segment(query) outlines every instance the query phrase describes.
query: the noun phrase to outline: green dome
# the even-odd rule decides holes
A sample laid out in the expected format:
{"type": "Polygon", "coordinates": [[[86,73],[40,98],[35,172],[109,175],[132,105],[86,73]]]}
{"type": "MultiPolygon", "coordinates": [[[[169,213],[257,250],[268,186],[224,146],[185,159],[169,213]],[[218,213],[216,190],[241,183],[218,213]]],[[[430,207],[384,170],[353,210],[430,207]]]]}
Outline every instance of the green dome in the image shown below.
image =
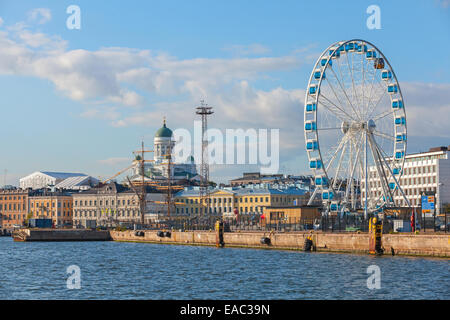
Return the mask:
{"type": "Polygon", "coordinates": [[[156,132],[155,137],[172,137],[172,130],[166,127],[166,125],[165,120],[163,126],[156,132]]]}

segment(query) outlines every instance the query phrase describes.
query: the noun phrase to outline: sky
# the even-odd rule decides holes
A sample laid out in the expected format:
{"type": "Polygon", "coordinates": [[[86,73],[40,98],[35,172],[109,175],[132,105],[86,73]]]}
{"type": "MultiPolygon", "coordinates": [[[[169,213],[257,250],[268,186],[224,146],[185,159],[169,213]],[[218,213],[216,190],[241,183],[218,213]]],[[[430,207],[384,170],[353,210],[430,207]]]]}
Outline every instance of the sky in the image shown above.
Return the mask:
{"type": "MultiPolygon", "coordinates": [[[[280,129],[280,174],[308,174],[303,133],[303,104],[305,89],[315,61],[323,50],[336,41],[358,38],[368,40],[377,46],[389,60],[399,80],[405,101],[408,123],[408,152],[425,151],[434,146],[450,145],[450,0],[406,1],[207,1],[23,1],[0,0],[0,102],[2,113],[0,129],[1,138],[0,183],[18,185],[18,178],[39,170],[81,172],[106,179],[130,164],[133,151],[139,149],[142,138],[151,149],[155,131],[161,127],[164,116],[170,129],[184,128],[191,131],[197,119],[194,110],[202,98],[216,111],[209,119],[209,126],[223,130],[227,128],[280,129]],[[370,15],[366,11],[370,5],[379,5],[381,14],[381,29],[369,29],[365,23],[370,15]],[[80,6],[81,29],[69,29],[65,23],[70,15],[66,11],[70,5],[80,6]]],[[[211,179],[222,183],[239,176],[244,171],[259,171],[256,166],[220,165],[211,167],[211,179]]]]}

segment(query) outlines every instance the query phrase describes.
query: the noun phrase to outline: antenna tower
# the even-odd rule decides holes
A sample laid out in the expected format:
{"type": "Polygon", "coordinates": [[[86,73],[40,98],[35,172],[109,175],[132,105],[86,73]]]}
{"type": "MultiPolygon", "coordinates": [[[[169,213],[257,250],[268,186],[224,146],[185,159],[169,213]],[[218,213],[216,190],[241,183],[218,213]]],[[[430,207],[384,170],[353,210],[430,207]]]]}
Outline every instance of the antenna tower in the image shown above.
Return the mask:
{"type": "Polygon", "coordinates": [[[202,147],[201,168],[200,173],[202,178],[200,188],[200,195],[202,202],[206,204],[205,208],[206,212],[204,213],[210,213],[210,202],[208,189],[209,173],[208,151],[207,122],[207,117],[213,113],[212,108],[206,104],[204,100],[201,100],[201,105],[196,108],[196,114],[201,115],[202,121],[202,147]]]}

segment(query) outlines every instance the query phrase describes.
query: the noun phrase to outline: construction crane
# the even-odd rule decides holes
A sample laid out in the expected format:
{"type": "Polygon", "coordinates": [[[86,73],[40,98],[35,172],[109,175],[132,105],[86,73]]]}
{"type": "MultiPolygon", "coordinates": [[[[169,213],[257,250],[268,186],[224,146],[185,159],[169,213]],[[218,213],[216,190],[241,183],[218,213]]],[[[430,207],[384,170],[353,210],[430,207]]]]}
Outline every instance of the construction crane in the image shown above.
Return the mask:
{"type": "Polygon", "coordinates": [[[115,174],[111,177],[103,181],[101,181],[102,184],[106,184],[108,182],[112,180],[123,173],[128,170],[134,166],[134,164],[133,164],[129,166],[124,169],[121,170],[115,174]]]}

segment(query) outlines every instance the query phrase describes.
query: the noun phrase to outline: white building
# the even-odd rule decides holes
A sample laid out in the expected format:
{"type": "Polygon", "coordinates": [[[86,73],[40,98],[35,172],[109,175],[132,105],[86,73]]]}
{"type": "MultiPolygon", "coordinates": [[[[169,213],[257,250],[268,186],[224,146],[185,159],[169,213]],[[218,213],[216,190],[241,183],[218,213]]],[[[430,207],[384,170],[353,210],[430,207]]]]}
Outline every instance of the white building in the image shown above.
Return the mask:
{"type": "MultiPolygon", "coordinates": [[[[450,168],[449,151],[447,147],[440,147],[438,148],[432,148],[427,152],[406,155],[403,173],[399,182],[401,187],[409,201],[412,207],[421,207],[421,193],[426,191],[435,193],[436,197],[436,214],[440,214],[440,210],[441,204],[450,203],[450,168]]],[[[382,196],[382,191],[380,180],[376,173],[376,167],[374,166],[369,168],[369,189],[377,193],[377,196],[382,196]]],[[[394,201],[397,206],[407,206],[406,202],[400,192],[396,191],[394,195],[394,201]]],[[[364,200],[365,190],[364,181],[361,188],[363,200],[364,200]]]]}
{"type": "MultiPolygon", "coordinates": [[[[167,128],[165,119],[162,127],[156,131],[154,138],[154,155],[153,162],[145,163],[145,176],[153,180],[163,180],[168,178],[168,174],[167,155],[174,149],[173,133],[171,129],[167,128]]],[[[189,180],[198,178],[196,167],[193,157],[191,156],[187,163],[172,163],[171,168],[171,179],[176,180],[185,179],[189,180]]],[[[140,166],[138,161],[135,161],[135,165],[133,169],[134,175],[131,180],[139,180],[141,176],[140,173],[140,166]]]]}
{"type": "Polygon", "coordinates": [[[83,190],[88,189],[94,185],[98,184],[98,180],[85,174],[79,173],[51,172],[45,171],[38,171],[20,179],[20,188],[23,189],[31,188],[32,189],[38,189],[50,187],[54,187],[57,189],[70,189],[83,190]]]}

